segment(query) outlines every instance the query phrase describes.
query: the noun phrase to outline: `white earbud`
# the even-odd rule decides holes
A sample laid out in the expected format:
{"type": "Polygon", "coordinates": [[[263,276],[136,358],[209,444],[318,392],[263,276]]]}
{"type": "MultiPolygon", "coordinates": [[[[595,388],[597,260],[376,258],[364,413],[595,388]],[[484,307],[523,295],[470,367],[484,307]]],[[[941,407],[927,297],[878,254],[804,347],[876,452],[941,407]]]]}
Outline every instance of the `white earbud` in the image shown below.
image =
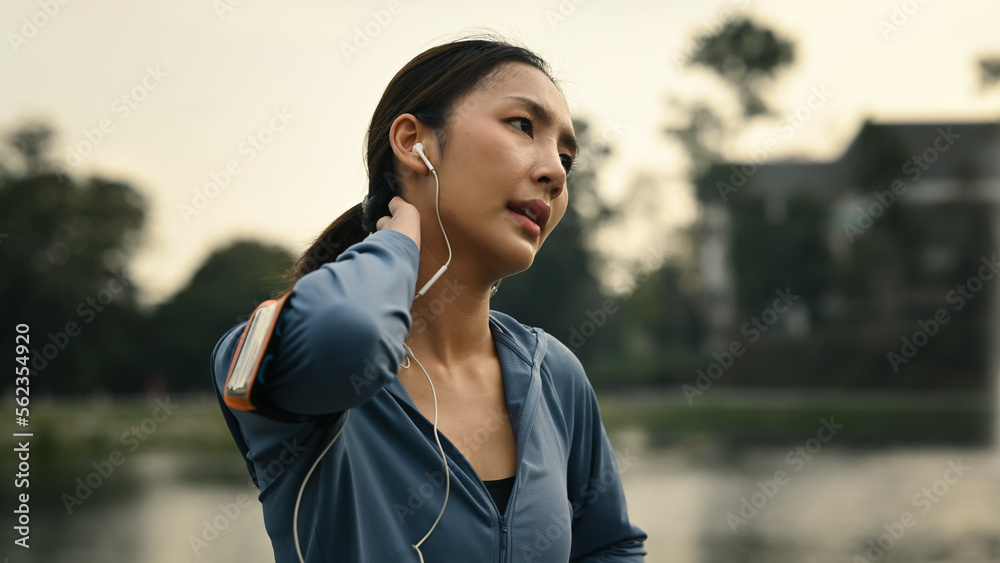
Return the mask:
{"type": "Polygon", "coordinates": [[[435,170],[433,166],[425,155],[422,143],[417,142],[413,147],[412,150],[417,153],[432,172],[435,170]]]}

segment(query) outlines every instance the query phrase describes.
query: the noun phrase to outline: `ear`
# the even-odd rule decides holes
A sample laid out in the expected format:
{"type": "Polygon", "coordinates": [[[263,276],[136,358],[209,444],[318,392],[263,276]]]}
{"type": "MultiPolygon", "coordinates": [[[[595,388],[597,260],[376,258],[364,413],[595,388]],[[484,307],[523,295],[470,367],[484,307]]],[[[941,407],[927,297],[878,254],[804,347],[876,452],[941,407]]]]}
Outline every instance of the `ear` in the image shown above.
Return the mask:
{"type": "Polygon", "coordinates": [[[423,142],[425,153],[433,163],[437,157],[435,151],[436,145],[427,141],[432,137],[432,131],[411,114],[400,114],[392,123],[389,134],[389,140],[393,153],[402,165],[401,170],[403,177],[400,182],[414,172],[423,175],[430,175],[430,170],[417,153],[411,149],[418,142],[423,142]]]}

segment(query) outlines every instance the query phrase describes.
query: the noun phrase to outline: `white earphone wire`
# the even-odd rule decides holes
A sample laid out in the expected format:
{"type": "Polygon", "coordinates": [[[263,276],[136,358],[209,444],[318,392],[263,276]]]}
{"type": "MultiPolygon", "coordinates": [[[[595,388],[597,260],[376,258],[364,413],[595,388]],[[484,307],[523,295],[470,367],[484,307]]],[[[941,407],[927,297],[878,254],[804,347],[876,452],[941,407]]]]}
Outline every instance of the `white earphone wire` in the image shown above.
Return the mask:
{"type": "Polygon", "coordinates": [[[438,279],[447,269],[452,259],[452,251],[448,237],[445,231],[441,217],[439,204],[440,186],[438,175],[435,169],[431,168],[431,171],[434,175],[436,182],[435,203],[438,221],[448,249],[448,258],[445,264],[438,270],[415,296],[414,299],[418,298],[424,294],[438,279]]]}
{"type": "Polygon", "coordinates": [[[296,549],[300,563],[304,563],[304,559],[301,550],[299,539],[297,532],[297,524],[299,507],[302,496],[307,482],[320,461],[333,444],[339,437],[346,426],[351,409],[347,409],[344,414],[344,418],[340,428],[334,437],[315,461],[304,478],[298,493],[293,514],[293,532],[296,549]]]}
{"type": "Polygon", "coordinates": [[[413,359],[421,369],[427,379],[432,391],[434,406],[434,417],[433,426],[436,443],[441,454],[446,478],[446,487],[444,500],[440,512],[431,527],[420,541],[412,546],[417,552],[421,563],[424,561],[422,554],[419,547],[431,534],[441,519],[445,510],[448,500],[450,492],[450,474],[446,456],[441,443],[438,428],[438,406],[435,389],[432,381],[426,370],[413,354],[409,348],[404,342],[404,348],[406,349],[408,357],[413,359]]]}

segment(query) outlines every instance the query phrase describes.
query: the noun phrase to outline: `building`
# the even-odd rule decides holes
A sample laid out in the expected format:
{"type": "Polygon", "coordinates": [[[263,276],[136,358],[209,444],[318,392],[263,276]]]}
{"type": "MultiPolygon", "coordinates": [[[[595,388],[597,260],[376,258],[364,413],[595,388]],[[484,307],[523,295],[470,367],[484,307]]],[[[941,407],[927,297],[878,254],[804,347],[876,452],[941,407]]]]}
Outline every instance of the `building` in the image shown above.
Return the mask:
{"type": "MultiPolygon", "coordinates": [[[[815,359],[801,358],[787,365],[774,356],[769,365],[826,372],[850,350],[853,375],[835,380],[874,386],[914,384],[931,387],[973,385],[988,371],[997,372],[1000,364],[987,357],[987,341],[1000,334],[1000,307],[993,298],[991,260],[1000,243],[1000,123],[865,123],[841,155],[830,161],[739,162],[713,165],[696,186],[703,213],[700,252],[703,294],[702,313],[711,331],[710,347],[719,351],[737,340],[770,353],[787,355],[806,349],[815,359]],[[930,323],[942,309],[952,324],[931,334],[923,346],[906,346],[934,327],[930,323]],[[796,296],[794,306],[770,305],[780,289],[796,296]],[[921,358],[904,356],[916,348],[921,358]],[[826,365],[810,365],[824,357],[826,365]]],[[[746,383],[768,378],[766,366],[746,367],[746,383]]]]}

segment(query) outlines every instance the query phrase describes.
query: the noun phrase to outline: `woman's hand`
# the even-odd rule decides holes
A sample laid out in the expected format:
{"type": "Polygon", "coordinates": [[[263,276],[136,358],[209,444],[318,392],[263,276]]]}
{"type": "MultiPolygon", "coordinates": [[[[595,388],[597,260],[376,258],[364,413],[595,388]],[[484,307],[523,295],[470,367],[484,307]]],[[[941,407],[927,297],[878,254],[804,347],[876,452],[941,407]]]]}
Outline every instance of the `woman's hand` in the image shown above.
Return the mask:
{"type": "Polygon", "coordinates": [[[388,207],[390,215],[379,218],[376,223],[376,230],[388,229],[397,231],[410,237],[416,244],[419,251],[420,245],[420,218],[419,211],[412,205],[408,203],[399,196],[394,196],[388,204],[388,207]]]}

